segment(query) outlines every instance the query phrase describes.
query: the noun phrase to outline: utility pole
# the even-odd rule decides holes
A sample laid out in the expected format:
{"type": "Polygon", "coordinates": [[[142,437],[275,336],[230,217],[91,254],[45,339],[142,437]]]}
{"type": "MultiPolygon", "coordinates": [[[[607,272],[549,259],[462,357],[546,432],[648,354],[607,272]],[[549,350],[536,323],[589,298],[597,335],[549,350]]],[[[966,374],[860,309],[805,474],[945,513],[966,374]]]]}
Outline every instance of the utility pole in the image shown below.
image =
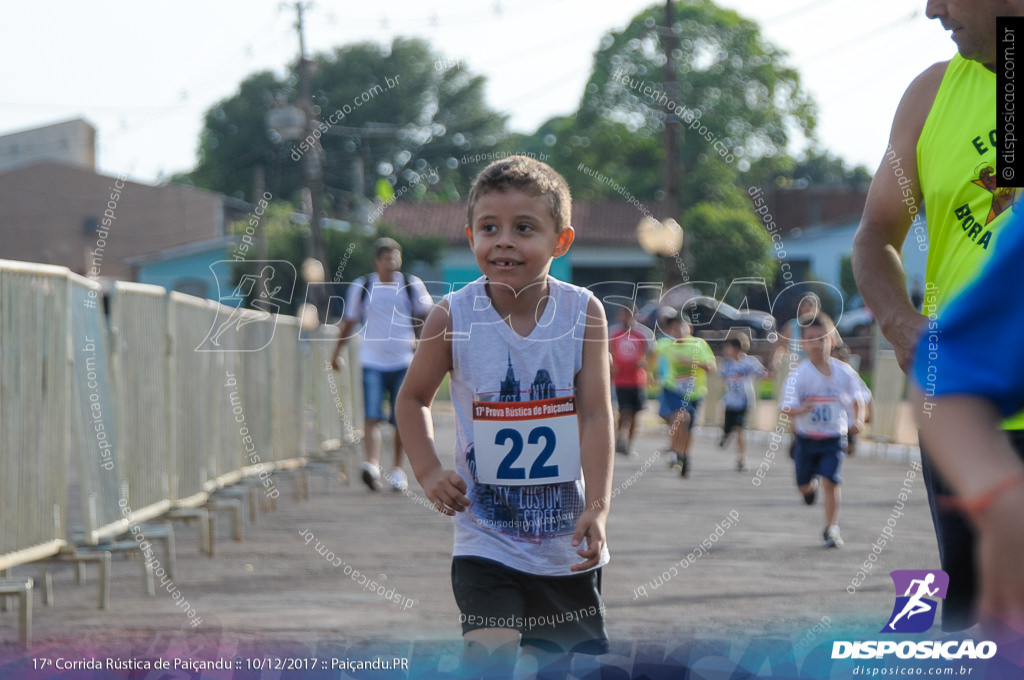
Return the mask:
{"type": "MultiPolygon", "coordinates": [[[[324,190],[323,183],[323,151],[318,139],[314,137],[317,141],[303,157],[303,168],[307,186],[310,193],[310,222],[311,236],[308,256],[325,265],[325,256],[321,228],[323,216],[322,203],[324,190]]],[[[312,5],[296,1],[294,5],[297,15],[296,29],[299,37],[299,53],[300,107],[305,115],[305,136],[310,139],[317,126],[318,120],[311,98],[311,77],[312,61],[306,58],[304,37],[303,12],[312,5]]]]}
{"type": "MultiPolygon", "coordinates": [[[[665,153],[663,219],[678,220],[679,214],[679,118],[675,111],[680,103],[678,99],[679,91],[677,80],[677,70],[675,54],[679,47],[679,41],[674,29],[674,11],[673,0],[666,0],[664,21],[665,25],[661,32],[664,39],[666,58],[664,80],[664,92],[666,97],[664,135],[665,153]]],[[[680,272],[673,262],[671,255],[667,254],[661,260],[667,284],[673,284],[681,279],[685,282],[690,278],[685,269],[680,272]]],[[[680,262],[687,262],[685,238],[679,252],[680,262]]]]}
{"type": "Polygon", "coordinates": [[[665,177],[663,211],[665,218],[677,219],[679,210],[678,153],[677,127],[679,123],[678,117],[672,109],[671,105],[678,104],[678,86],[676,76],[676,61],[674,53],[678,48],[678,40],[673,29],[674,21],[673,0],[666,0],[665,9],[665,27],[663,32],[666,56],[664,89],[667,99],[665,109],[665,164],[664,179],[665,177]]]}

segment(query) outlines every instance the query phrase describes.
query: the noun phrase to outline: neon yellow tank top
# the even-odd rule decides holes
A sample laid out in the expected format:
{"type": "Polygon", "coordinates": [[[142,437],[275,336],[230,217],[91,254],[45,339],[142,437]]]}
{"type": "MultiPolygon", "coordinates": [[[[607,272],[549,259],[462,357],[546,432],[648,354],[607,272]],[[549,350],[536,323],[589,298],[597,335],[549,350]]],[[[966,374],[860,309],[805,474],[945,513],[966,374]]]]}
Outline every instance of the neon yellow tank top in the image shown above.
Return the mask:
{"type": "MultiPolygon", "coordinates": [[[[921,133],[917,146],[918,171],[927,215],[929,247],[927,258],[924,314],[938,313],[976,276],[996,247],[998,232],[1010,221],[1020,189],[996,187],[996,75],[979,63],[956,54],[949,64],[921,133]]],[[[1004,423],[1006,429],[1024,429],[1023,411],[1004,423]]]]}

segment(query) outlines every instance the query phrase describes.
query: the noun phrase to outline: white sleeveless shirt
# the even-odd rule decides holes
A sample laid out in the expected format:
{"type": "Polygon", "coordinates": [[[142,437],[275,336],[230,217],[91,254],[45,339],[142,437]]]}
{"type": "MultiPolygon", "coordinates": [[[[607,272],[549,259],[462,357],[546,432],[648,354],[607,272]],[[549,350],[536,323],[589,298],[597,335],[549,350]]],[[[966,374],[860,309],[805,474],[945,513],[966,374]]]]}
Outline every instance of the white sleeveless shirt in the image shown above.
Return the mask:
{"type": "MultiPolygon", "coordinates": [[[[583,342],[590,291],[548,277],[549,297],[535,328],[527,337],[520,336],[497,314],[485,290],[485,276],[446,296],[453,317],[451,391],[456,418],[456,471],[467,483],[471,507],[455,516],[454,556],[473,556],[494,560],[514,569],[537,575],[556,576],[571,575],[570,567],[583,561],[571,543],[577,520],[585,508],[584,486],[578,458],[578,421],[575,416],[575,378],[582,365],[583,342]]],[[[598,567],[608,563],[609,555],[605,546],[598,567]]]]}

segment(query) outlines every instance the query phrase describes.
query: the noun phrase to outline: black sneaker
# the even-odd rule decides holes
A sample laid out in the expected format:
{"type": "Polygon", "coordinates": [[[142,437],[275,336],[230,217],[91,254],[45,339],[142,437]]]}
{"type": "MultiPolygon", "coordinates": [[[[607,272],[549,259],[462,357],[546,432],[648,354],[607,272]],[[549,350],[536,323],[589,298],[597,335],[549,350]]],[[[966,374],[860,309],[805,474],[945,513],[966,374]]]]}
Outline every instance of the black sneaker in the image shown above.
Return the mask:
{"type": "Polygon", "coordinates": [[[804,503],[809,506],[815,503],[818,487],[817,478],[812,478],[812,489],[809,491],[803,494],[804,503]]]}
{"type": "Polygon", "coordinates": [[[681,458],[680,468],[680,472],[681,476],[685,478],[688,477],[689,465],[689,459],[688,455],[682,455],[681,458]]]}
{"type": "Polygon", "coordinates": [[[368,462],[363,462],[362,467],[362,480],[371,491],[379,491],[382,487],[379,469],[375,466],[368,462]]]}
{"type": "Polygon", "coordinates": [[[718,443],[719,448],[725,448],[727,443],[727,438],[724,434],[720,439],[718,443]]]}

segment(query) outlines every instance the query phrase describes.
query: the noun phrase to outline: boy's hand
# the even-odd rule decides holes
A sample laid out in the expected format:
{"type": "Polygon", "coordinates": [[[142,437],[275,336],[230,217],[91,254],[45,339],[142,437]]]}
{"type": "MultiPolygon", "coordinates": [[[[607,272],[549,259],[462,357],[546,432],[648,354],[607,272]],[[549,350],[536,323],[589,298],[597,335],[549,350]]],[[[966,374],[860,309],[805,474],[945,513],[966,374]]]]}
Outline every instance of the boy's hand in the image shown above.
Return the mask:
{"type": "Polygon", "coordinates": [[[599,563],[606,541],[606,525],[607,510],[589,509],[582,513],[576,524],[576,528],[572,540],[573,546],[582,546],[583,541],[586,540],[586,548],[581,547],[576,551],[585,561],[572,566],[570,570],[577,572],[591,569],[599,563]]]}
{"type": "Polygon", "coordinates": [[[453,470],[446,470],[439,467],[421,480],[421,484],[428,498],[439,512],[448,516],[454,516],[455,512],[462,512],[470,506],[471,502],[465,494],[467,490],[467,483],[453,470]]]}
{"type": "Polygon", "coordinates": [[[856,435],[860,433],[863,429],[863,421],[857,420],[849,425],[848,429],[848,433],[852,435],[856,435]]]}

